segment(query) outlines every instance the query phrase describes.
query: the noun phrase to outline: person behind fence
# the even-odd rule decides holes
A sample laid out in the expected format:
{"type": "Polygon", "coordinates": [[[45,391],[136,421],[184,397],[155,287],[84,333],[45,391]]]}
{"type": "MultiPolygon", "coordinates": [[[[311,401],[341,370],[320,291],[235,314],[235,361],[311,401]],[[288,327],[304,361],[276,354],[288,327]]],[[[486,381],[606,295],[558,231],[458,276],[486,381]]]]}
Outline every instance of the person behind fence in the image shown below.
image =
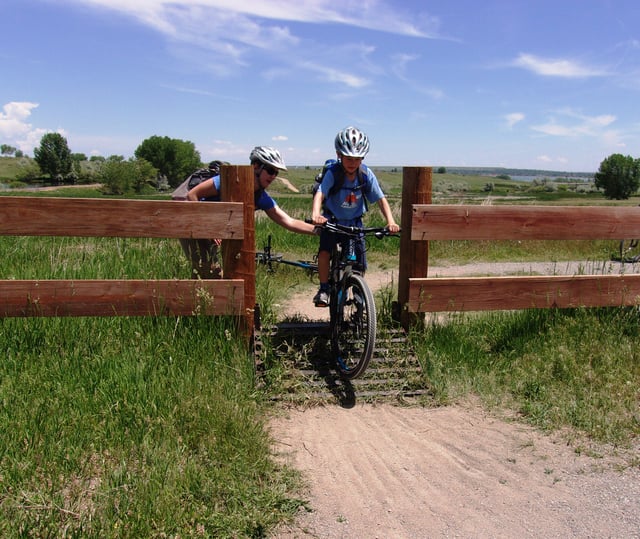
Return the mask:
{"type": "MultiPolygon", "coordinates": [[[[250,163],[253,167],[254,177],[254,201],[256,210],[263,210],[275,223],[290,231],[305,234],[314,234],[315,225],[293,218],[277,204],[275,200],[268,194],[267,189],[276,178],[281,170],[288,170],[279,151],[275,148],[264,146],[257,146],[250,152],[250,163]]],[[[220,201],[220,175],[218,174],[192,188],[187,194],[187,201],[220,201]]],[[[217,251],[220,244],[220,240],[212,240],[209,250],[205,251],[206,260],[204,260],[204,264],[218,261],[217,251]]],[[[193,266],[196,273],[196,267],[201,268],[203,264],[202,257],[193,266]]],[[[186,254],[194,264],[194,260],[190,253],[186,254]]]]}
{"type": "MultiPolygon", "coordinates": [[[[208,279],[221,277],[221,266],[218,259],[218,253],[217,249],[221,240],[211,239],[180,238],[179,241],[184,254],[191,263],[192,270],[191,273],[192,278],[208,279]]],[[[186,201],[190,190],[201,183],[210,180],[215,176],[219,175],[221,166],[229,163],[217,160],[209,163],[208,167],[199,169],[189,176],[179,187],[175,189],[171,196],[173,200],[179,200],[186,201]]]]}
{"type": "MultiPolygon", "coordinates": [[[[361,162],[369,151],[370,145],[367,135],[358,129],[350,126],[337,133],[334,143],[337,157],[337,161],[326,168],[313,199],[312,214],[312,222],[316,225],[321,225],[329,220],[347,226],[362,226],[362,218],[367,209],[367,203],[377,203],[386,221],[389,232],[398,233],[400,228],[395,221],[389,204],[374,173],[361,162]]],[[[317,307],[327,307],[329,303],[329,288],[330,254],[335,243],[339,239],[336,234],[321,230],[318,258],[319,290],[312,300],[317,307]]],[[[363,272],[366,268],[366,260],[364,236],[356,242],[356,258],[363,272]]]]}

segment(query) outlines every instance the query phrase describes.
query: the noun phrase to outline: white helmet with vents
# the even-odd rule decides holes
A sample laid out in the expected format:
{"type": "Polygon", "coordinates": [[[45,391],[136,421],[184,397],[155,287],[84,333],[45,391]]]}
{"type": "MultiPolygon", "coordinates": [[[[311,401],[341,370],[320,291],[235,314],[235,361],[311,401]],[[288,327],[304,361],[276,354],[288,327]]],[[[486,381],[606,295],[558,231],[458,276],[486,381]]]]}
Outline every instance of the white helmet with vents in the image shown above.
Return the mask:
{"type": "Polygon", "coordinates": [[[338,153],[345,156],[363,158],[368,152],[370,147],[367,135],[355,127],[350,126],[342,130],[336,135],[335,142],[335,148],[338,153]]]}
{"type": "Polygon", "coordinates": [[[258,146],[251,151],[250,158],[250,163],[258,162],[264,165],[268,165],[280,170],[287,170],[286,166],[282,157],[278,150],[272,147],[258,146]]]}

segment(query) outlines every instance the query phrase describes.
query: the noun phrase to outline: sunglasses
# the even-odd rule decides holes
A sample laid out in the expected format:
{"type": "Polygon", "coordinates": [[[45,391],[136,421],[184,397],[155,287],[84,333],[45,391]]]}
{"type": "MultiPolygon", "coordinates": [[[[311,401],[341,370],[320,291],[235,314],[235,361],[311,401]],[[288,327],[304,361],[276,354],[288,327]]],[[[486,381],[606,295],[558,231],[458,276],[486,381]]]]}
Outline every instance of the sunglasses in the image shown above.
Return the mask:
{"type": "Polygon", "coordinates": [[[267,174],[273,176],[277,176],[279,171],[279,170],[271,166],[267,165],[263,165],[262,168],[267,174]]]}

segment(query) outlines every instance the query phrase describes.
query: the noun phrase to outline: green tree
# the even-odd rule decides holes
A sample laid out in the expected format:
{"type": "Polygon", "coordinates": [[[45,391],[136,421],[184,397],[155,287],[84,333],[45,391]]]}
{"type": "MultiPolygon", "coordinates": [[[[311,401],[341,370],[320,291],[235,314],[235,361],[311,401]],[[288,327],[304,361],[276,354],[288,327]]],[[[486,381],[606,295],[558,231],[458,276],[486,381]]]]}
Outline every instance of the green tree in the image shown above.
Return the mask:
{"type": "Polygon", "coordinates": [[[72,166],[72,162],[71,153],[68,146],[66,138],[58,133],[47,133],[42,138],[39,147],[34,149],[34,158],[43,173],[49,174],[52,179],[58,182],[71,172],[72,166]]]}
{"type": "Polygon", "coordinates": [[[100,180],[103,185],[103,192],[106,194],[118,195],[137,194],[141,194],[146,186],[150,185],[155,187],[155,179],[157,175],[157,170],[147,161],[143,159],[136,159],[132,158],[126,161],[114,159],[109,159],[103,162],[98,175],[100,180]]]}
{"type": "Polygon", "coordinates": [[[595,185],[597,189],[602,189],[606,198],[620,200],[627,199],[637,191],[640,184],[640,160],[620,154],[612,154],[601,162],[598,172],[595,175],[595,185]]]}
{"type": "Polygon", "coordinates": [[[12,155],[17,151],[15,147],[6,144],[2,144],[1,146],[0,144],[0,152],[2,155],[6,155],[8,156],[12,155]]]}
{"type": "Polygon", "coordinates": [[[148,160],[158,171],[159,175],[166,177],[171,187],[176,187],[191,173],[202,166],[200,155],[192,142],[178,139],[172,139],[168,137],[152,136],[141,143],[134,153],[137,158],[148,160]]]}

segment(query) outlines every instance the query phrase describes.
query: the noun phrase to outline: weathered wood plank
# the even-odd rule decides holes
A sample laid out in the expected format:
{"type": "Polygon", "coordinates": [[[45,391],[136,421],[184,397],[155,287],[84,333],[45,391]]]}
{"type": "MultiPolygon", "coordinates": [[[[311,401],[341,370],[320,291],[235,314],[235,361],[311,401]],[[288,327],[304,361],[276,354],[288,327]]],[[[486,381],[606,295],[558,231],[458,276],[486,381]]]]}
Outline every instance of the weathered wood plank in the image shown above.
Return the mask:
{"type": "Polygon", "coordinates": [[[244,330],[249,337],[254,327],[254,307],[256,300],[255,276],[256,272],[255,251],[255,211],[254,190],[255,174],[252,167],[231,165],[223,167],[221,173],[221,191],[226,200],[242,203],[244,228],[243,239],[223,242],[222,249],[224,275],[229,278],[243,279],[245,283],[244,294],[247,307],[244,322],[244,330]]]}
{"type": "MultiPolygon", "coordinates": [[[[426,278],[428,274],[429,245],[428,241],[412,241],[409,233],[403,233],[400,239],[400,249],[401,255],[399,261],[398,300],[399,305],[406,305],[409,295],[409,277],[420,278],[426,278]]],[[[402,208],[411,208],[413,203],[431,204],[432,198],[432,169],[423,167],[404,167],[403,172],[402,199],[402,208]]],[[[406,309],[400,309],[393,315],[399,318],[405,328],[420,322],[421,318],[414,313],[410,315],[406,309]]],[[[401,227],[404,231],[411,229],[412,215],[410,211],[401,211],[401,227]]]]}
{"type": "Polygon", "coordinates": [[[0,317],[77,316],[163,316],[204,314],[209,315],[244,315],[244,284],[242,280],[230,280],[23,280],[10,280],[0,281],[0,317]]]}
{"type": "Polygon", "coordinates": [[[521,240],[608,239],[630,239],[640,237],[640,208],[612,206],[601,207],[557,206],[508,206],[441,205],[413,204],[411,239],[416,241],[435,240],[498,240],[517,239],[521,240]]]}
{"type": "Polygon", "coordinates": [[[243,223],[243,208],[241,203],[222,202],[196,203],[181,201],[165,201],[93,199],[37,197],[0,197],[0,235],[41,236],[123,237],[170,238],[199,238],[242,239],[244,234],[243,223]]]}
{"type": "Polygon", "coordinates": [[[543,276],[444,278],[410,279],[410,288],[408,308],[410,312],[465,311],[504,310],[538,308],[561,308],[607,306],[627,306],[640,304],[640,275],[580,275],[578,276],[543,276]]]}

